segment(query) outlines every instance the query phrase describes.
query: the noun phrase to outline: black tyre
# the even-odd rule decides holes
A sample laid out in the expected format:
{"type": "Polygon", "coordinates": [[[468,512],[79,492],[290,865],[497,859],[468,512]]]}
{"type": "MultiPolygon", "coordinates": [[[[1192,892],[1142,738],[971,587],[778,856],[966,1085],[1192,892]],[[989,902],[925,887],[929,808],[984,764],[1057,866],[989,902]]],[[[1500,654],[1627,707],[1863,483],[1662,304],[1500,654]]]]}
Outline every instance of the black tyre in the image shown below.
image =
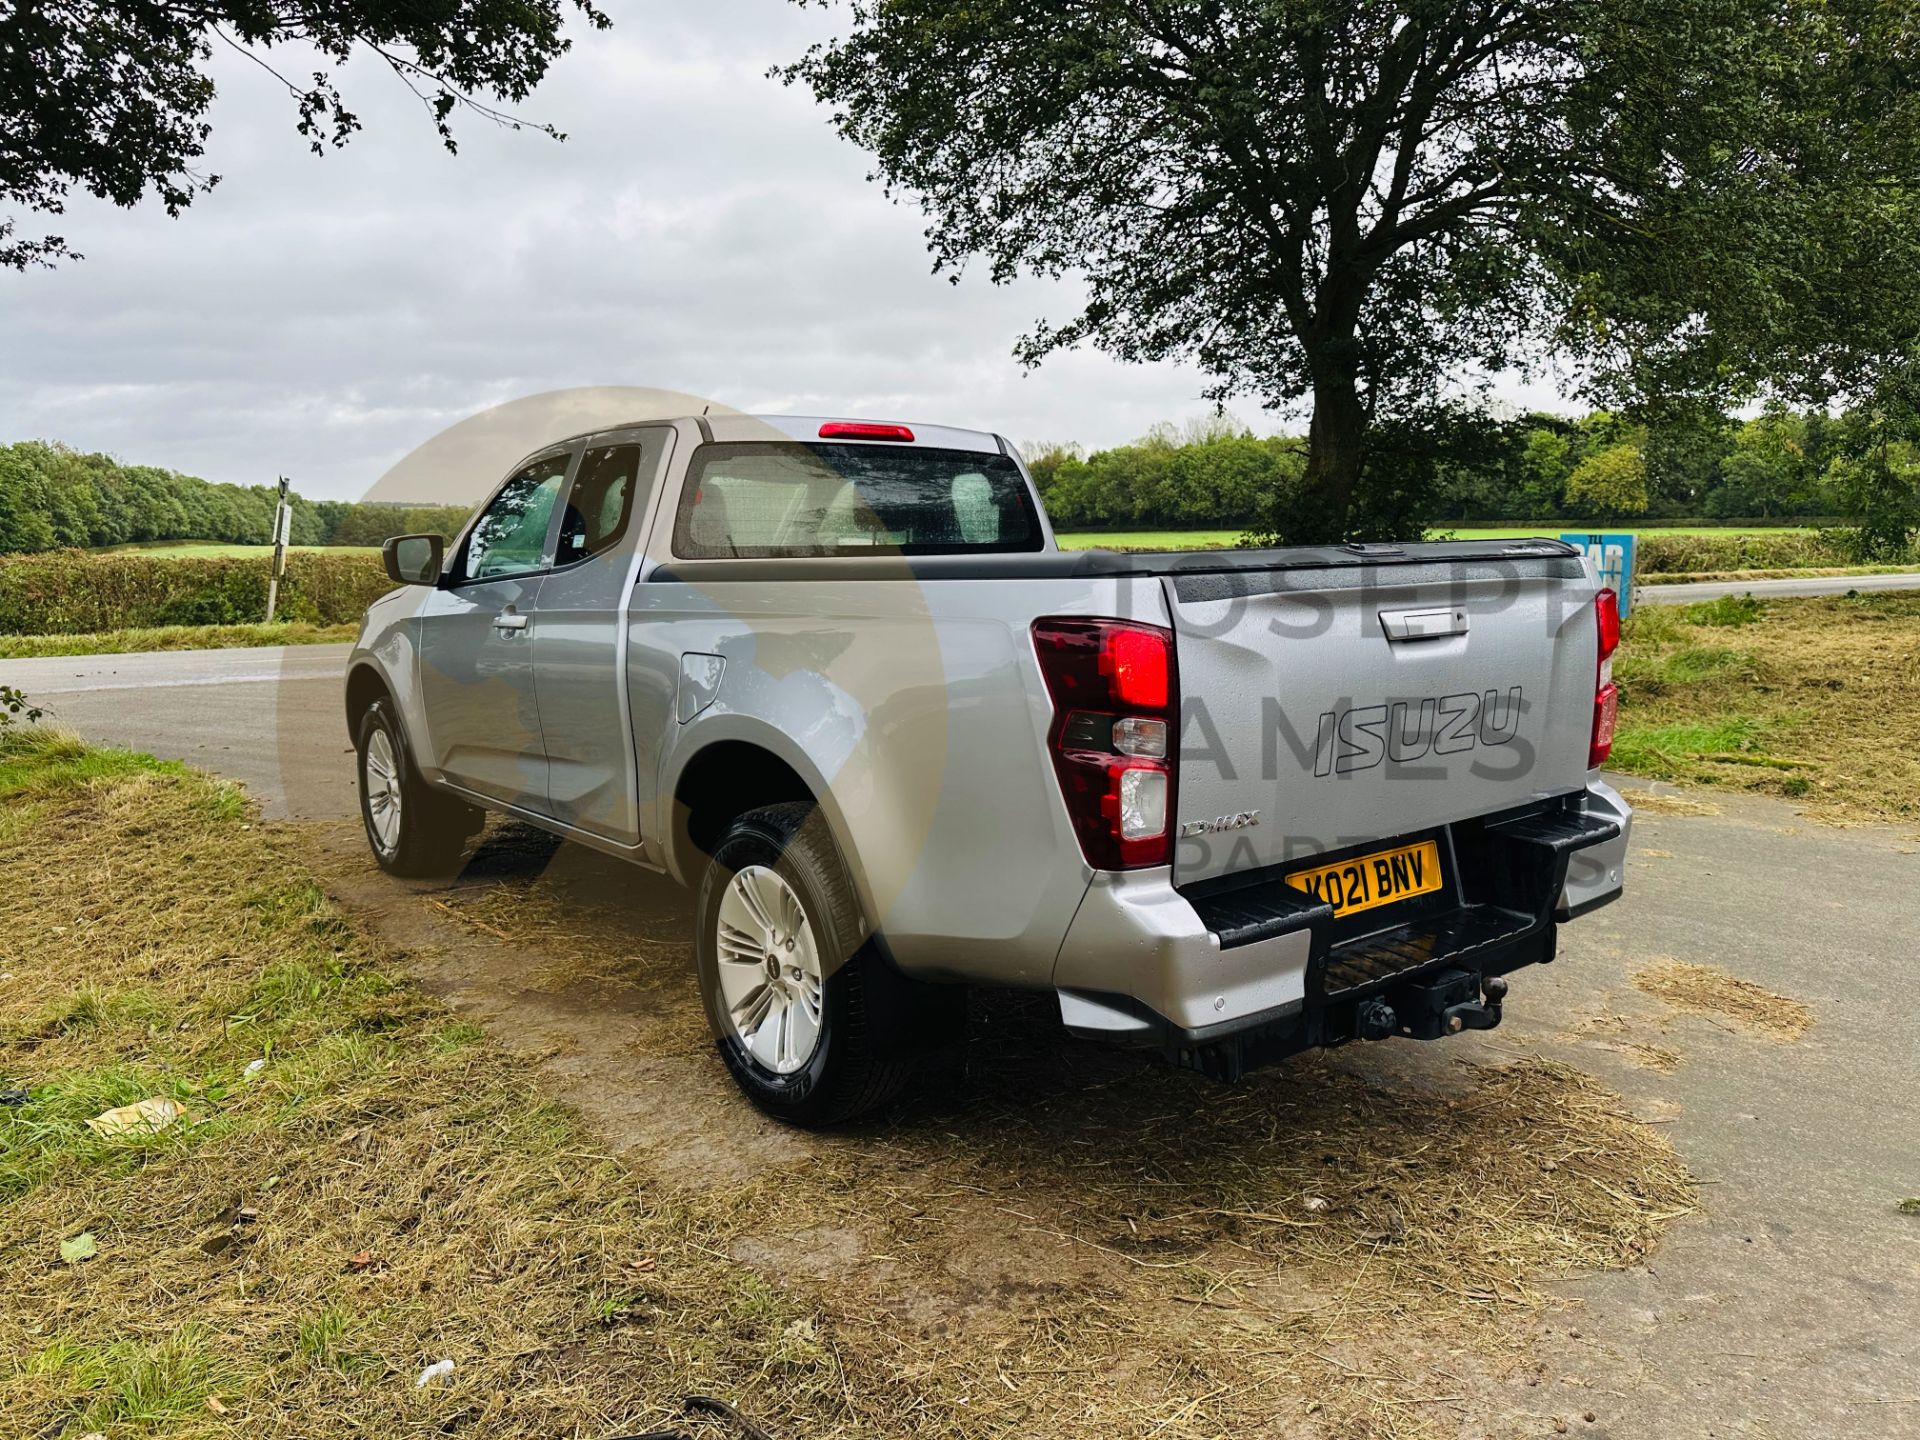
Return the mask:
{"type": "Polygon", "coordinates": [[[391,700],[384,696],[371,703],[362,715],[356,739],[361,810],[369,844],[379,865],[389,872],[406,878],[448,875],[460,866],[467,838],[478,830],[485,817],[480,809],[429,787],[418,776],[391,700]]]}
{"type": "Polygon", "coordinates": [[[708,1018],[721,1056],[740,1088],[761,1110],[787,1123],[814,1128],[853,1118],[886,1103],[906,1084],[929,1037],[899,1033],[953,1002],[965,1003],[959,992],[929,998],[934,988],[908,981],[889,966],[869,934],[844,865],[819,813],[808,804],[790,803],[755,809],[735,819],[714,848],[700,885],[695,908],[699,978],[708,1018]]]}

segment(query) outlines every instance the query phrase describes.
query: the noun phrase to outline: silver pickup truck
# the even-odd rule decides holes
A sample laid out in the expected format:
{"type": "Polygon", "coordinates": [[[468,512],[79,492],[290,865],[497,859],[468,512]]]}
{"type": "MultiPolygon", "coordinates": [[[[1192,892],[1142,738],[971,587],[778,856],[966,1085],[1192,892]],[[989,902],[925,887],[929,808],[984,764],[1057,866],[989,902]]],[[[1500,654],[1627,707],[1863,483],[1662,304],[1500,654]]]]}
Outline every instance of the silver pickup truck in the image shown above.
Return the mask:
{"type": "Polygon", "coordinates": [[[830,1124],[882,1103],[928,1051],[953,1042],[964,1020],[964,984],[1051,991],[1071,1032],[1160,1049],[1172,1062],[1224,1078],[1309,1047],[1400,1036],[1428,1039],[1498,1024],[1509,971],[1555,958],[1557,926],[1618,896],[1631,812],[1597,774],[1612,740],[1617,606],[1578,552],[1551,539],[1140,555],[1060,551],[1021,460],[1000,436],[936,426],[729,415],[640,423],[556,442],[514,467],[449,548],[435,535],[389,540],[384,563],[399,588],[370,606],[345,681],[367,835],[380,865],[404,875],[448,870],[490,809],[671,876],[693,888],[698,979],[719,1052],[747,1096],[795,1124],[830,1124]]]}

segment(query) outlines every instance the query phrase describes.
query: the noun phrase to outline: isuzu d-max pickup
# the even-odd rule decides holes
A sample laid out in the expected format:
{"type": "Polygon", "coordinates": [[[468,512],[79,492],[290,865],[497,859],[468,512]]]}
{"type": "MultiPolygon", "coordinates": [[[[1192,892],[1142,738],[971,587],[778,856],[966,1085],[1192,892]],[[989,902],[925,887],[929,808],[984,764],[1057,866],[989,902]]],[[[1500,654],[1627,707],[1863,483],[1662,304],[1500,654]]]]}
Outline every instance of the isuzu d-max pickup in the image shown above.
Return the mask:
{"type": "Polygon", "coordinates": [[[1060,551],[1022,461],[1000,436],[951,428],[792,417],[699,416],[630,425],[559,441],[516,465],[450,546],[434,535],[389,540],[384,561],[398,588],[370,606],[345,681],[366,830],[379,864],[402,875],[449,870],[489,809],[669,875],[692,888],[698,981],[721,1057],[751,1100],[792,1123],[831,1124],[892,1096],[921,1056],[956,1039],[967,985],[1050,991],[1069,1031],[1159,1049],[1172,1062],[1224,1078],[1309,1047],[1400,1036],[1427,1039],[1498,1024],[1511,971],[1554,959],[1558,926],[1618,896],[1631,812],[1597,774],[1612,741],[1617,604],[1576,550],[1548,539],[1146,554],[1060,551]]]}

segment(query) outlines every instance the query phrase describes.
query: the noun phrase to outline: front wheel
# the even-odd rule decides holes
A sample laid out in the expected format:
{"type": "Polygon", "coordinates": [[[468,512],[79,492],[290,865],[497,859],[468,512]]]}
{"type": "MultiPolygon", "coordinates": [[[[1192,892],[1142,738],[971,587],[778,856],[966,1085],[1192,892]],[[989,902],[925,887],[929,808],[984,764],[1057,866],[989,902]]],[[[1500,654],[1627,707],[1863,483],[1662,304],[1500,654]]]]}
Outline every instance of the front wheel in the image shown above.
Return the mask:
{"type": "Polygon", "coordinates": [[[876,1033],[876,999],[886,1011],[897,991],[922,989],[888,970],[866,930],[844,866],[817,810],[805,804],[778,804],[737,817],[715,847],[699,888],[697,953],[703,1001],[720,1054],[737,1084],[760,1109],[785,1122],[812,1128],[846,1120],[884,1104],[905,1085],[914,1068],[905,1048],[876,1033]]]}
{"type": "Polygon", "coordinates": [[[387,871],[407,878],[446,875],[459,867],[467,837],[478,829],[485,816],[478,808],[432,789],[417,774],[391,701],[384,696],[372,703],[362,715],[357,741],[361,809],[368,840],[377,862],[387,871]]]}

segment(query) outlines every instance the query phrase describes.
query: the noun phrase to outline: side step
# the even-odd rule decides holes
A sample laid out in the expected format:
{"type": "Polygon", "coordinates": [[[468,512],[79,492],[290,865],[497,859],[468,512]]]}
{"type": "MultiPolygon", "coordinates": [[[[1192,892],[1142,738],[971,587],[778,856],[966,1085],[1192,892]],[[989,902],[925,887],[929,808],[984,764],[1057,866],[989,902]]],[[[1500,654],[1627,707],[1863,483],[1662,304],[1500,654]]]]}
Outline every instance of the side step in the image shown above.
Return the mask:
{"type": "Polygon", "coordinates": [[[1334,917],[1332,905],[1277,880],[1209,894],[1189,894],[1188,899],[1208,929],[1218,936],[1222,949],[1229,949],[1330,923],[1334,917]]]}
{"type": "Polygon", "coordinates": [[[1622,832],[1618,821],[1570,809],[1521,817],[1487,825],[1488,835],[1525,845],[1541,847],[1556,856],[1614,839],[1622,832]]]}

